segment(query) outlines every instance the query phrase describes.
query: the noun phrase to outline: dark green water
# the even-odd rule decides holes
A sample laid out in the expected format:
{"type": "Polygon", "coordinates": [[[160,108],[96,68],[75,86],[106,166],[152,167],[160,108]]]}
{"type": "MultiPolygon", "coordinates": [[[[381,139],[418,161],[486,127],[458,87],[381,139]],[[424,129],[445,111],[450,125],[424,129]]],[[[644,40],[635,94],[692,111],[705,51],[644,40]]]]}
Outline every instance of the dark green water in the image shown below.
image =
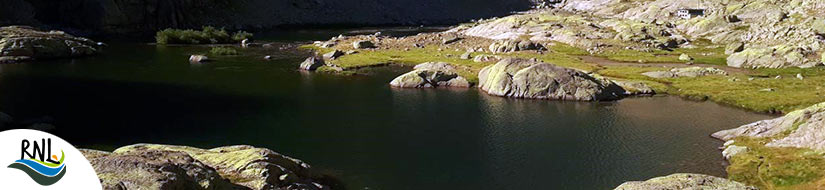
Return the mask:
{"type": "MultiPolygon", "coordinates": [[[[0,65],[0,110],[21,119],[49,117],[58,128],[52,132],[79,146],[106,149],[136,143],[158,143],[188,145],[206,148],[225,145],[246,144],[268,148],[307,161],[315,167],[337,176],[352,189],[611,189],[625,181],[638,180],[679,172],[692,172],[724,176],[724,162],[717,148],[721,143],[707,136],[713,132],[770,117],[705,102],[691,102],[672,97],[632,98],[614,102],[591,103],[521,100],[488,96],[475,89],[392,89],[386,83],[408,68],[394,67],[371,69],[363,76],[342,76],[300,72],[295,68],[307,53],[292,50],[260,49],[245,52],[246,56],[216,57],[217,61],[194,65],[187,62],[188,54],[207,52],[208,47],[158,47],[150,45],[113,43],[103,55],[87,58],[0,65]],[[264,53],[277,58],[268,62],[260,58],[264,53]]],[[[269,39],[327,39],[333,34],[304,32],[269,39]]]]}

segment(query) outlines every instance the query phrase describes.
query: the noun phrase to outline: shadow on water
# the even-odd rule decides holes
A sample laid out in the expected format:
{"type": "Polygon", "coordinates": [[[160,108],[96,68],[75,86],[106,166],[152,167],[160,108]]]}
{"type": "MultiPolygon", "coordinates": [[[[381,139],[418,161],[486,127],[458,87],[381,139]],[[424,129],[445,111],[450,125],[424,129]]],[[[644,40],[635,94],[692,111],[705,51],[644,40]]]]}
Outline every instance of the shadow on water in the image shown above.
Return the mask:
{"type": "Polygon", "coordinates": [[[164,139],[173,139],[177,136],[210,136],[229,135],[225,129],[237,122],[237,118],[242,118],[264,107],[275,108],[288,106],[288,101],[266,100],[260,98],[223,94],[204,89],[184,86],[152,83],[129,82],[57,77],[30,78],[26,77],[12,77],[4,77],[4,81],[16,81],[12,83],[4,83],[0,80],[0,91],[11,92],[25,90],[31,93],[8,93],[0,98],[0,104],[4,105],[4,111],[21,118],[48,116],[53,118],[57,127],[55,133],[65,137],[68,141],[78,144],[91,144],[102,142],[117,146],[140,142],[173,143],[164,139]]]}

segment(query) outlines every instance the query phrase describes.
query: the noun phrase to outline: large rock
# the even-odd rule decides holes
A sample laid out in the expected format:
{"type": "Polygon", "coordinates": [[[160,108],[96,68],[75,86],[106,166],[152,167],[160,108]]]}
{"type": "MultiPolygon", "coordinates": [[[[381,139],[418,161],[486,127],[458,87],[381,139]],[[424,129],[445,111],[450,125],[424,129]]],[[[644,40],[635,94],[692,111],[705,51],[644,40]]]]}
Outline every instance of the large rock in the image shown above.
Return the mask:
{"type": "Polygon", "coordinates": [[[366,40],[361,40],[353,42],[353,48],[358,49],[363,49],[374,48],[376,47],[374,43],[370,41],[366,40]]]}
{"type": "Polygon", "coordinates": [[[325,65],[325,63],[323,59],[316,56],[311,56],[304,60],[299,66],[300,69],[309,71],[313,71],[320,67],[325,65]]]}
{"type": "Polygon", "coordinates": [[[0,61],[9,62],[15,62],[23,60],[40,59],[63,58],[78,57],[92,55],[98,53],[97,43],[91,40],[85,38],[72,36],[61,31],[42,31],[26,26],[10,26],[6,27],[0,27],[0,61]]]}
{"type": "Polygon", "coordinates": [[[784,147],[807,148],[819,151],[825,151],[825,102],[807,108],[791,112],[782,117],[774,119],[760,121],[745,125],[738,128],[721,131],[712,134],[713,137],[723,140],[730,140],[740,136],[756,138],[776,137],[785,134],[787,135],[767,143],[766,146],[771,147],[784,147]]]}
{"type": "Polygon", "coordinates": [[[502,53],[519,51],[532,50],[540,50],[545,48],[541,44],[528,40],[522,40],[506,40],[500,41],[493,43],[489,46],[490,51],[494,53],[502,53]]]}
{"type": "Polygon", "coordinates": [[[637,181],[625,182],[613,190],[756,190],[757,188],[744,185],[744,184],[726,179],[702,174],[696,174],[679,173],[666,176],[653,178],[646,181],[637,181]]]}
{"type": "Polygon", "coordinates": [[[398,77],[391,81],[390,85],[394,87],[409,88],[420,88],[443,87],[469,87],[470,83],[465,78],[458,75],[454,66],[443,62],[430,62],[424,63],[415,66],[413,71],[409,72],[398,77]]]}
{"type": "Polygon", "coordinates": [[[105,189],[257,189],[330,189],[316,181],[322,177],[312,172],[309,165],[299,160],[282,155],[268,149],[258,148],[243,145],[222,147],[211,149],[204,149],[182,146],[147,144],[137,144],[119,148],[110,153],[92,150],[82,150],[87,159],[91,162],[103,184],[105,189]]]}
{"type": "Polygon", "coordinates": [[[509,58],[484,68],[479,73],[479,88],[491,95],[520,98],[545,99],[572,100],[586,101],[613,100],[620,98],[626,92],[609,80],[594,77],[580,71],[559,67],[552,64],[540,62],[536,60],[509,58]]]}

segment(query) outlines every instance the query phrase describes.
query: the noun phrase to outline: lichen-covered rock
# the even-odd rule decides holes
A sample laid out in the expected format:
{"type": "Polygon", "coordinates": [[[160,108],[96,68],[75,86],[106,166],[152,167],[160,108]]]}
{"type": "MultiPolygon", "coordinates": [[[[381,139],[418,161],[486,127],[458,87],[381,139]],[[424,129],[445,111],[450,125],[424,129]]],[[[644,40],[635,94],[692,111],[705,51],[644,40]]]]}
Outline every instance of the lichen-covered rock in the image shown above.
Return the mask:
{"type": "Polygon", "coordinates": [[[489,50],[495,53],[502,53],[519,51],[532,50],[540,50],[545,48],[541,44],[528,40],[505,40],[499,41],[494,43],[490,45],[489,50]]]}
{"type": "Polygon", "coordinates": [[[420,88],[443,87],[469,87],[470,83],[465,78],[458,75],[455,69],[455,67],[447,63],[441,62],[430,62],[424,63],[415,66],[413,71],[409,72],[398,77],[391,81],[390,85],[394,87],[409,88],[420,88]]]}
{"type": "Polygon", "coordinates": [[[730,55],[727,59],[727,65],[732,67],[747,68],[781,68],[792,67],[809,68],[821,64],[818,60],[809,60],[799,49],[788,46],[775,46],[768,48],[748,48],[740,52],[730,55]]]}
{"type": "Polygon", "coordinates": [[[714,137],[723,140],[730,140],[740,136],[756,138],[773,137],[787,133],[788,135],[770,142],[765,145],[769,147],[785,147],[806,148],[821,151],[825,151],[825,102],[807,108],[791,112],[782,117],[773,119],[760,121],[745,125],[738,128],[720,131],[711,135],[714,137]]]}
{"type": "Polygon", "coordinates": [[[614,80],[613,82],[617,85],[621,87],[625,91],[625,95],[635,95],[652,94],[656,94],[655,90],[646,84],[642,82],[634,81],[628,81],[614,80]]]}
{"type": "Polygon", "coordinates": [[[374,48],[376,47],[374,43],[370,41],[366,40],[359,40],[361,41],[357,41],[353,42],[353,48],[358,49],[365,49],[374,48]]]}
{"type": "Polygon", "coordinates": [[[714,75],[727,75],[727,72],[723,70],[711,67],[687,67],[685,68],[675,68],[668,71],[654,71],[642,73],[643,75],[654,78],[668,78],[689,77],[696,77],[714,75]]]}
{"type": "Polygon", "coordinates": [[[637,181],[625,182],[613,190],[757,190],[757,188],[744,185],[744,184],[726,179],[702,174],[696,174],[679,173],[666,176],[653,178],[646,181],[637,181]]]}
{"type": "Polygon", "coordinates": [[[80,150],[91,163],[100,179],[104,189],[157,189],[162,190],[185,189],[242,189],[242,186],[233,184],[228,180],[224,178],[216,171],[205,164],[196,160],[186,153],[160,150],[154,151],[134,152],[130,154],[114,154],[105,152],[90,150],[80,150]]]}
{"type": "Polygon", "coordinates": [[[520,98],[543,99],[573,100],[584,101],[614,100],[619,98],[624,95],[625,91],[611,81],[603,79],[598,79],[580,71],[560,67],[547,63],[540,62],[536,60],[509,58],[484,68],[479,73],[479,88],[491,95],[520,98]]]}
{"type": "Polygon", "coordinates": [[[309,71],[313,71],[319,68],[320,67],[325,65],[325,63],[323,59],[316,56],[311,56],[304,60],[299,66],[300,69],[309,71]]]}
{"type": "Polygon", "coordinates": [[[103,182],[106,189],[252,189],[329,189],[329,186],[320,184],[317,180],[322,177],[313,172],[309,165],[299,160],[282,155],[268,149],[258,148],[243,145],[222,147],[211,149],[202,149],[183,146],[148,144],[137,144],[119,148],[110,153],[100,151],[84,150],[84,155],[89,159],[103,182]]]}
{"type": "Polygon", "coordinates": [[[7,27],[0,27],[0,61],[5,62],[14,62],[35,59],[67,58],[93,55],[98,53],[98,47],[96,42],[85,38],[72,36],[61,31],[40,31],[31,27],[23,26],[9,26],[7,27]]]}

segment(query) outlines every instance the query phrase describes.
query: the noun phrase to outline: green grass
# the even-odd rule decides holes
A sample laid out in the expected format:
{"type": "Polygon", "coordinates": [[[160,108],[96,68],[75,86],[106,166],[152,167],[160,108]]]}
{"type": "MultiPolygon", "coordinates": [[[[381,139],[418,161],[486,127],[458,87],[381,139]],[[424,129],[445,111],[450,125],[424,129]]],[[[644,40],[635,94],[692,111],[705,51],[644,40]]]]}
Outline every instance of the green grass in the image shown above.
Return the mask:
{"type": "Polygon", "coordinates": [[[210,54],[215,55],[239,55],[240,53],[235,48],[227,47],[212,47],[210,50],[210,54]]]}
{"type": "Polygon", "coordinates": [[[764,190],[788,190],[792,189],[805,190],[820,189],[825,186],[825,159],[824,154],[807,149],[766,147],[765,144],[776,138],[755,138],[740,137],[735,139],[735,145],[748,147],[749,151],[737,155],[730,159],[730,165],[727,170],[730,179],[752,185],[764,190]]]}
{"type": "Polygon", "coordinates": [[[238,43],[242,40],[247,38],[251,39],[253,35],[250,33],[243,31],[239,31],[231,35],[225,29],[218,29],[207,26],[202,28],[202,30],[195,30],[189,29],[185,30],[179,29],[165,29],[157,32],[155,38],[157,44],[211,44],[234,43],[238,43]]]}
{"type": "Polygon", "coordinates": [[[753,76],[742,74],[732,74],[728,76],[709,76],[692,78],[686,77],[670,79],[655,79],[640,74],[645,72],[661,70],[668,70],[665,68],[655,67],[609,66],[597,71],[601,75],[614,78],[640,80],[648,81],[657,92],[671,94],[693,99],[703,100],[707,99],[720,103],[759,112],[776,112],[787,113],[794,110],[804,108],[817,103],[825,102],[825,76],[825,68],[800,69],[796,68],[782,69],[764,69],[754,70],[753,76]],[[797,73],[801,73],[806,77],[803,81],[794,77],[797,73]],[[771,92],[759,91],[767,88],[775,89],[771,92]],[[773,79],[777,75],[782,75],[782,79],[773,79]],[[739,81],[729,81],[735,77],[739,81]],[[747,80],[752,77],[755,80],[747,80]]]}

